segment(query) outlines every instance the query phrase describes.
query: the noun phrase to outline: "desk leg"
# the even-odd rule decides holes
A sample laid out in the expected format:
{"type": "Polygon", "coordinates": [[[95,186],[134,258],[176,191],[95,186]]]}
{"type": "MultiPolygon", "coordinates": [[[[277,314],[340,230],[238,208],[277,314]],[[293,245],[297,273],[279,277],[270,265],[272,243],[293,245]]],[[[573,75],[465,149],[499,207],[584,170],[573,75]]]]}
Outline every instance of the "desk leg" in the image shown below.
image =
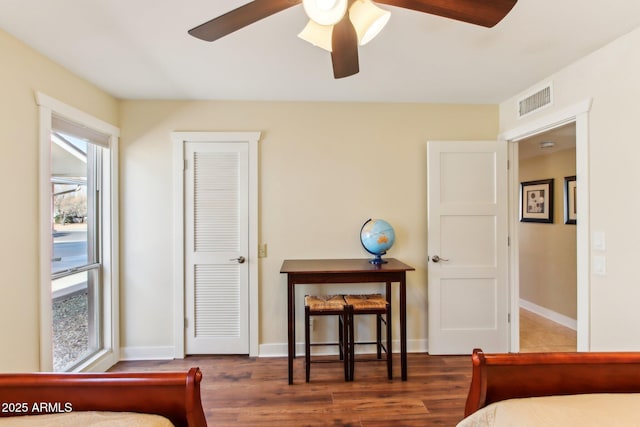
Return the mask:
{"type": "Polygon", "coordinates": [[[393,315],[392,308],[392,301],[391,282],[386,282],[386,299],[389,306],[387,318],[387,342],[386,347],[388,352],[387,356],[390,357],[390,361],[388,365],[388,379],[391,380],[393,379],[393,355],[392,344],[393,340],[390,338],[392,329],[390,326],[393,315]]]}
{"type": "Polygon", "coordinates": [[[399,309],[400,311],[399,316],[400,320],[401,362],[401,376],[403,381],[407,381],[407,344],[406,321],[406,276],[407,275],[403,274],[401,279],[400,286],[400,296],[399,309]]]}
{"type": "Polygon", "coordinates": [[[295,283],[289,276],[287,290],[288,298],[287,302],[288,308],[288,383],[293,385],[293,360],[295,356],[295,283]]]}

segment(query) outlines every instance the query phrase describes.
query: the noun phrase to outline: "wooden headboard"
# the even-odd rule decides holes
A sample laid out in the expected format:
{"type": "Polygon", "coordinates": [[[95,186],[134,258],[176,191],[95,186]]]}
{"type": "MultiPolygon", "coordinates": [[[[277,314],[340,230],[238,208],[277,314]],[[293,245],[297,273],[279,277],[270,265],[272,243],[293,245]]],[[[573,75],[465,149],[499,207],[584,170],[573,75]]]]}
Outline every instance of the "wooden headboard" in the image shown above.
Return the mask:
{"type": "Polygon", "coordinates": [[[177,427],[206,427],[206,420],[201,402],[200,389],[202,374],[199,368],[192,368],[187,372],[99,373],[48,373],[0,374],[0,401],[3,406],[0,417],[74,411],[99,411],[132,412],[156,414],[166,417],[177,427]]]}
{"type": "Polygon", "coordinates": [[[640,352],[541,353],[484,354],[481,349],[474,349],[472,356],[473,371],[471,384],[465,407],[465,417],[481,408],[495,402],[512,398],[593,393],[611,393],[640,392],[640,352]]]}

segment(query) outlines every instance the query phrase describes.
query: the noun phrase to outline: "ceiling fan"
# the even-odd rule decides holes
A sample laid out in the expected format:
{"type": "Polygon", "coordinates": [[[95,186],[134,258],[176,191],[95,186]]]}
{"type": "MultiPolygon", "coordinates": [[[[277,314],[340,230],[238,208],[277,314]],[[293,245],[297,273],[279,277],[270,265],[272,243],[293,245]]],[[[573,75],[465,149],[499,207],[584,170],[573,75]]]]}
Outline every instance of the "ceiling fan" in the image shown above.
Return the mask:
{"type": "MultiPolygon", "coordinates": [[[[271,15],[302,3],[305,11],[311,20],[299,35],[303,39],[323,48],[331,52],[334,78],[343,78],[359,73],[358,52],[358,44],[363,45],[374,37],[388,21],[390,13],[377,7],[371,0],[255,0],[189,30],[190,35],[206,41],[214,41],[271,15]]],[[[376,3],[384,4],[431,14],[486,27],[492,27],[502,20],[516,4],[517,0],[376,0],[376,3]]]]}

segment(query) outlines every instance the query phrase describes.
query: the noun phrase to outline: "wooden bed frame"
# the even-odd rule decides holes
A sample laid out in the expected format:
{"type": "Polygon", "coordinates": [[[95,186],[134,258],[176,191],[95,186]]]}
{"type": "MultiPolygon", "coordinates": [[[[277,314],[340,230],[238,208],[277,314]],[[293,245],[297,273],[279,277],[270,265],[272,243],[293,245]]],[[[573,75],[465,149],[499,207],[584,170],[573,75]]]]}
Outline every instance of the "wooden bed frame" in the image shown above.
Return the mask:
{"type": "Polygon", "coordinates": [[[199,368],[192,368],[187,372],[102,373],[52,373],[0,374],[0,417],[76,411],[94,411],[133,412],[162,415],[168,419],[177,427],[206,427],[206,421],[200,397],[200,385],[202,374],[199,368]]]}
{"type": "Polygon", "coordinates": [[[479,349],[474,349],[472,356],[473,367],[471,385],[465,407],[465,417],[492,403],[512,398],[593,393],[611,393],[640,392],[640,352],[538,353],[486,354],[479,349]]]}

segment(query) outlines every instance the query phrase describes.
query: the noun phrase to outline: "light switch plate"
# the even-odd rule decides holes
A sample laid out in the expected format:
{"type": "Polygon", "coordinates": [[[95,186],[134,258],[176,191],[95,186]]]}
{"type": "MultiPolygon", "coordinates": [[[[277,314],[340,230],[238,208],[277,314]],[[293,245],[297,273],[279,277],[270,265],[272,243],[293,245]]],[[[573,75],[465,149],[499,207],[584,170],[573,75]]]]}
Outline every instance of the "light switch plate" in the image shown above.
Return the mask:
{"type": "Polygon", "coordinates": [[[593,250],[601,251],[605,251],[606,247],[605,238],[605,233],[600,231],[593,233],[593,250]]]}
{"type": "Polygon", "coordinates": [[[265,243],[258,245],[258,256],[259,258],[263,258],[267,257],[267,244],[265,243]]]}
{"type": "Polygon", "coordinates": [[[593,257],[593,265],[592,263],[593,270],[593,274],[596,275],[602,276],[606,275],[606,258],[603,256],[598,255],[593,257]]]}

